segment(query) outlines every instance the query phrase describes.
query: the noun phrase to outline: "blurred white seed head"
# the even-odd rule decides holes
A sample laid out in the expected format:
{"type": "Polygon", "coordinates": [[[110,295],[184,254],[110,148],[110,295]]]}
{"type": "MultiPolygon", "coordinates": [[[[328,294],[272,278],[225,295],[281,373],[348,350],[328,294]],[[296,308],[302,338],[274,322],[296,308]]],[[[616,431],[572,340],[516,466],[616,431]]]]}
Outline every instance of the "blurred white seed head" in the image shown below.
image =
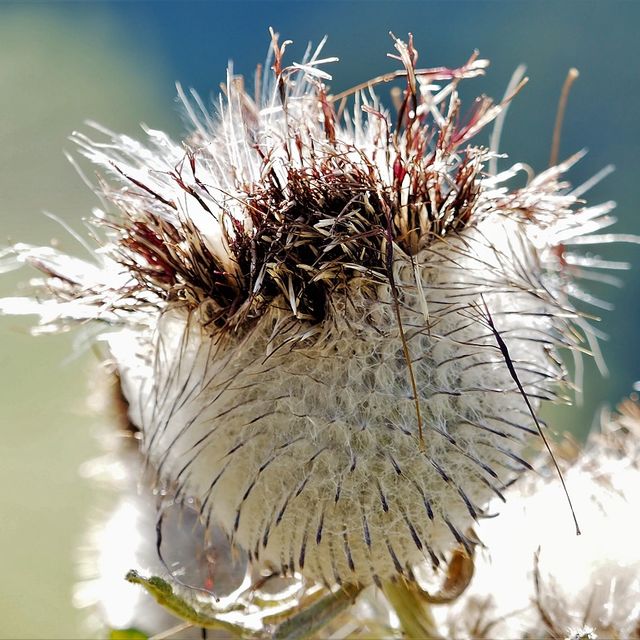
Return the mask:
{"type": "MultiPolygon", "coordinates": [[[[73,599],[75,606],[88,609],[87,624],[89,631],[100,632],[122,629],[136,629],[153,637],[175,627],[179,622],[139,587],[124,580],[124,576],[132,567],[151,575],[172,575],[174,580],[211,589],[215,583],[216,592],[222,595],[230,594],[244,582],[246,559],[233,553],[223,533],[217,529],[204,535],[195,510],[188,508],[166,510],[163,530],[164,546],[171,551],[164,559],[159,556],[156,542],[157,498],[149,487],[139,483],[141,458],[132,441],[119,434],[119,438],[109,437],[109,450],[102,456],[83,465],[82,474],[117,496],[112,506],[95,515],[78,551],[79,571],[73,599]]],[[[179,632],[181,638],[201,638],[200,629],[179,632]]]]}
{"type": "MultiPolygon", "coordinates": [[[[414,43],[395,42],[405,87],[395,116],[383,110],[371,88],[355,94],[353,109],[327,91],[318,48],[297,65],[283,66],[284,47],[274,38],[270,61],[274,74],[258,74],[254,96],[231,71],[213,115],[196,96],[181,96],[194,128],[182,145],[151,129],[146,144],[96,128],[107,140],[96,141],[75,133],[83,154],[107,173],[101,187],[106,209],[93,212],[100,245],[92,263],[47,248],[15,247],[18,257],[45,272],[44,295],[35,306],[47,324],[89,320],[103,323],[105,340],[116,362],[133,424],[142,431],[142,450],[160,485],[175,498],[196,503],[207,526],[219,525],[259,568],[297,573],[329,585],[345,582],[373,583],[399,576],[411,580],[418,565],[437,566],[454,546],[473,547],[472,525],[485,514],[488,503],[528,466],[525,451],[537,428],[533,416],[541,400],[555,398],[565,377],[558,350],[593,346],[592,332],[571,301],[583,295],[575,279],[597,262],[569,253],[567,246],[603,240],[588,234],[610,224],[610,204],[587,208],[562,176],[573,160],[531,177],[520,164],[496,175],[488,166],[497,153],[470,140],[505,108],[481,97],[464,119],[456,89],[461,81],[482,74],[487,63],[474,57],[460,69],[418,69],[414,43]]],[[[5,312],[32,311],[34,304],[15,299],[2,302],[5,312]]]]}
{"type": "Polygon", "coordinates": [[[476,555],[475,577],[464,595],[448,609],[439,611],[439,619],[452,637],[505,639],[522,638],[640,638],[640,554],[637,543],[640,525],[634,515],[640,503],[640,474],[639,459],[640,411],[637,402],[625,401],[618,415],[604,423],[602,434],[591,436],[586,449],[566,470],[565,477],[571,487],[584,534],[577,539],[564,524],[566,517],[558,500],[559,480],[550,472],[538,477],[529,476],[512,487],[506,494],[508,501],[499,518],[480,523],[477,533],[486,547],[476,555]]]}

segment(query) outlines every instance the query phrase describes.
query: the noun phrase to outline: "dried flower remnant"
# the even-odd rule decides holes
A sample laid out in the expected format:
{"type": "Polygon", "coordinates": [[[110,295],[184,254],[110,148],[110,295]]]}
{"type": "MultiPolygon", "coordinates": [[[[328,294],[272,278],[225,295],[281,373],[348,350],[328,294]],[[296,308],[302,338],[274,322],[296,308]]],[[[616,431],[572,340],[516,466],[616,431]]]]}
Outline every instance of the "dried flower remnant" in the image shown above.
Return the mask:
{"type": "MultiPolygon", "coordinates": [[[[472,553],[475,538],[470,530],[493,496],[502,497],[504,487],[530,466],[523,453],[537,429],[533,414],[542,400],[557,399],[565,376],[558,349],[583,350],[594,336],[571,300],[583,296],[575,280],[592,264],[567,250],[568,245],[603,240],[590,233],[611,223],[611,203],[586,208],[562,176],[577,158],[548,169],[518,188],[508,188],[523,170],[521,164],[499,174],[486,168],[496,153],[471,141],[505,107],[482,96],[463,117],[457,91],[460,81],[483,74],[487,62],[474,56],[459,69],[419,69],[414,43],[394,40],[405,85],[396,117],[384,111],[371,87],[355,93],[353,109],[346,109],[347,96],[330,96],[319,48],[299,64],[283,65],[285,47],[273,36],[271,76],[258,74],[253,97],[231,72],[213,116],[196,96],[181,95],[195,131],[180,145],[160,131],[148,130],[148,145],[97,128],[108,140],[96,143],[81,133],[74,136],[84,154],[109,175],[99,186],[109,208],[93,215],[101,245],[95,264],[48,249],[16,246],[17,256],[42,270],[44,298],[34,305],[46,322],[62,326],[72,320],[104,322],[104,338],[117,364],[132,423],[142,431],[142,451],[160,486],[174,498],[197,503],[206,526],[219,525],[256,567],[281,573],[297,573],[326,585],[378,583],[401,576],[411,582],[419,565],[439,566],[457,545],[472,553]]],[[[1,303],[6,311],[15,311],[21,300],[1,303]]]]}

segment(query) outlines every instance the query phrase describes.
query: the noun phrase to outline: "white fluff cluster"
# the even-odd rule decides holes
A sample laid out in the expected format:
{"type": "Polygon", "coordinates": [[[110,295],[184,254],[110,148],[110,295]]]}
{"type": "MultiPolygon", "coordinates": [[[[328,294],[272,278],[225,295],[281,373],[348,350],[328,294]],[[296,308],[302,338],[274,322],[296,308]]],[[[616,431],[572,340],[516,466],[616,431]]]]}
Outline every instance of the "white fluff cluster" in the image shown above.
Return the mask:
{"type": "MultiPolygon", "coordinates": [[[[611,223],[609,205],[585,208],[561,177],[571,163],[550,168],[517,189],[507,187],[522,174],[520,164],[496,176],[487,166],[496,153],[468,141],[503,109],[481,98],[466,122],[459,117],[458,82],[482,73],[486,62],[473,59],[461,69],[417,69],[414,43],[395,42],[406,85],[396,128],[371,91],[359,93],[352,113],[328,94],[317,50],[302,65],[282,66],[284,48],[273,42],[274,82],[265,82],[254,100],[231,74],[215,115],[210,115],[197,97],[185,104],[196,131],[182,146],[159,131],[148,131],[149,146],[112,133],[106,143],[76,135],[83,152],[116,181],[103,189],[116,211],[96,211],[96,223],[104,230],[97,267],[50,250],[19,246],[18,254],[48,275],[43,284],[56,303],[45,301],[47,318],[101,320],[109,326],[104,336],[118,369],[133,425],[142,432],[142,450],[164,490],[198,505],[206,525],[218,524],[258,567],[282,573],[296,572],[327,585],[380,582],[400,576],[413,581],[414,568],[427,562],[436,568],[456,544],[472,551],[475,539],[471,529],[492,499],[528,465],[525,450],[537,427],[534,415],[542,399],[553,399],[564,376],[557,349],[578,346],[577,326],[591,340],[589,328],[569,300],[582,295],[573,278],[593,263],[567,253],[566,245],[600,240],[583,236],[611,223]]],[[[1,307],[16,312],[19,301],[11,300],[1,307]]]]}
{"type": "Polygon", "coordinates": [[[452,637],[505,639],[524,638],[640,638],[640,555],[637,544],[640,525],[633,515],[640,504],[640,471],[638,467],[638,424],[636,420],[635,433],[625,439],[635,439],[635,457],[606,448],[601,440],[594,443],[565,474],[583,530],[583,535],[576,538],[568,524],[564,506],[558,499],[559,481],[553,478],[529,478],[508,492],[508,501],[499,519],[481,522],[478,534],[486,548],[477,555],[474,579],[462,597],[449,608],[438,612],[439,618],[452,637]]]}
{"type": "MultiPolygon", "coordinates": [[[[227,595],[239,587],[244,582],[246,559],[233,554],[224,535],[218,529],[205,537],[194,510],[173,508],[164,514],[167,524],[163,529],[164,546],[170,553],[164,558],[159,557],[156,536],[157,515],[156,498],[149,487],[139,485],[139,471],[142,461],[132,442],[120,434],[118,438],[108,437],[109,449],[104,455],[84,464],[81,473],[117,499],[109,508],[96,513],[78,551],[79,571],[73,599],[75,606],[88,610],[86,629],[94,633],[123,629],[134,629],[154,637],[176,627],[178,621],[137,586],[125,581],[124,577],[132,567],[151,575],[165,575],[169,572],[184,583],[210,589],[214,583],[218,593],[227,595]]],[[[200,629],[180,630],[180,639],[201,638],[200,629]]]]}

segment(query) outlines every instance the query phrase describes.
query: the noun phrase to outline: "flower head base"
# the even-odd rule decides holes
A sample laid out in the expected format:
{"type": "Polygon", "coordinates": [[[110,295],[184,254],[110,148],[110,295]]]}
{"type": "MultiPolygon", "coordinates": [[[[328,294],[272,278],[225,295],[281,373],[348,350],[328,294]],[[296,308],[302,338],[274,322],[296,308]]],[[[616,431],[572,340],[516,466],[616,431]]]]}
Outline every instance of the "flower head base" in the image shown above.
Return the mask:
{"type": "Polygon", "coordinates": [[[105,338],[118,367],[133,424],[142,431],[142,448],[161,485],[174,496],[196,502],[206,523],[218,523],[257,566],[277,572],[295,572],[326,584],[381,582],[400,576],[413,581],[416,567],[439,564],[457,544],[473,552],[472,524],[485,513],[488,502],[529,465],[523,453],[537,426],[533,414],[541,399],[553,399],[564,376],[557,349],[582,349],[576,326],[591,340],[589,328],[569,301],[581,292],[572,279],[587,261],[565,252],[565,246],[610,223],[608,205],[585,208],[562,177],[572,162],[552,167],[513,191],[506,184],[522,170],[520,164],[498,175],[486,169],[496,152],[468,142],[503,109],[481,97],[465,120],[460,117],[459,81],[482,74],[487,62],[473,58],[461,69],[417,69],[415,47],[395,40],[406,84],[394,124],[371,90],[357,93],[352,113],[327,92],[318,49],[299,65],[283,67],[283,47],[273,38],[272,57],[275,82],[267,79],[250,98],[241,80],[230,75],[215,117],[209,115],[197,97],[184,103],[196,129],[183,147],[157,131],[149,131],[149,146],[113,134],[106,144],[75,134],[85,155],[108,171],[117,183],[101,188],[116,209],[94,216],[104,231],[97,267],[47,249],[18,247],[19,255],[47,273],[45,285],[56,301],[50,318],[102,320],[110,326],[105,338]]]}

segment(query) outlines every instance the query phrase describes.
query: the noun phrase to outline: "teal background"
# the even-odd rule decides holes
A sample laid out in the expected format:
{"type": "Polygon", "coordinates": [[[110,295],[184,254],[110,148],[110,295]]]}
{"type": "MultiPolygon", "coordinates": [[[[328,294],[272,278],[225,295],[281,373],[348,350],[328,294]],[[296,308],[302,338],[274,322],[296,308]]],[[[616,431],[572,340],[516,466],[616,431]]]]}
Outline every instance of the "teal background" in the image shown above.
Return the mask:
{"type": "MultiPolygon", "coordinates": [[[[180,109],[175,99],[175,80],[207,97],[214,95],[231,58],[236,72],[249,76],[266,55],[269,25],[294,42],[288,60],[298,59],[308,40],[317,42],[327,33],[326,54],[340,56],[331,88],[338,91],[396,66],[384,55],[393,49],[388,30],[403,38],[412,30],[423,66],[462,64],[474,48],[493,61],[486,78],[467,82],[469,98],[481,92],[500,98],[516,65],[526,63],[531,81],[510,108],[501,147],[516,161],[526,161],[539,171],[546,166],[558,95],[568,68],[576,65],[582,72],[569,99],[561,156],[587,146],[589,154],[570,175],[576,185],[612,162],[617,170],[587,196],[593,202],[616,199],[619,233],[639,233],[638,190],[640,115],[640,3],[616,1],[508,2],[475,0],[466,2],[92,2],[0,4],[0,242],[49,243],[53,238],[70,251],[80,250],[64,229],[41,213],[49,210],[78,229],[97,201],[64,158],[62,150],[74,151],[67,135],[91,118],[115,130],[142,137],[139,122],[167,130],[178,138],[184,131],[180,109]]],[[[0,582],[0,638],[82,638],[88,633],[71,602],[75,552],[90,517],[108,501],[91,488],[78,470],[82,462],[99,453],[96,435],[105,425],[85,407],[97,358],[91,351],[73,356],[75,334],[30,338],[30,319],[0,318],[0,552],[4,577],[0,582]]],[[[546,410],[553,427],[584,434],[601,406],[616,404],[640,377],[640,343],[635,332],[640,323],[640,284],[636,267],[620,275],[626,284],[621,290],[593,286],[591,290],[616,304],[617,312],[603,312],[600,328],[612,337],[601,346],[612,374],[603,380],[589,363],[582,408],[546,410]]],[[[640,263],[639,246],[615,245],[597,251],[610,258],[640,263]]],[[[33,274],[22,271],[0,276],[0,295],[13,295],[33,274]]]]}

